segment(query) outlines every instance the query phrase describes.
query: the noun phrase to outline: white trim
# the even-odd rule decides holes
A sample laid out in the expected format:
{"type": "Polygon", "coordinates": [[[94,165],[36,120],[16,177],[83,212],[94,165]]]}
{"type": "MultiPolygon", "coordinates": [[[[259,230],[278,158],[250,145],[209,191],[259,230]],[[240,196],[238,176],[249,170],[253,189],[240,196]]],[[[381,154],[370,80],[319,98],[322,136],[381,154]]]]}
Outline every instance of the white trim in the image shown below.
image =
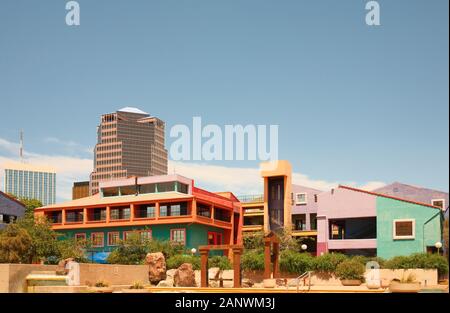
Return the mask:
{"type": "Polygon", "coordinates": [[[446,204],[445,199],[432,199],[431,202],[432,205],[435,206],[433,202],[436,201],[442,201],[443,205],[443,207],[441,208],[444,212],[446,209],[446,204]]]}
{"type": "Polygon", "coordinates": [[[307,193],[303,192],[299,193],[296,193],[295,196],[295,204],[298,205],[302,205],[307,204],[307,193]],[[304,195],[305,199],[305,201],[303,202],[299,202],[298,199],[298,195],[304,195]]]}
{"type": "Polygon", "coordinates": [[[394,240],[411,239],[415,239],[415,233],[416,235],[415,228],[415,219],[394,219],[393,222],[393,238],[394,240]],[[396,223],[399,222],[412,222],[412,235],[404,236],[397,236],[396,233],[396,223]]]}

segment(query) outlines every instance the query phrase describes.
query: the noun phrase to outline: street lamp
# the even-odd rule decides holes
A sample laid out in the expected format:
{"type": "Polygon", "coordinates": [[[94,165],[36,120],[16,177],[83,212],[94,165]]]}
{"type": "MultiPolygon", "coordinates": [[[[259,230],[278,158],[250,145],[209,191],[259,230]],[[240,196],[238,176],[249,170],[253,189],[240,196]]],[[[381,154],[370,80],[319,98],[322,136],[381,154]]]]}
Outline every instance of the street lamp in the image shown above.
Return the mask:
{"type": "Polygon", "coordinates": [[[302,244],[301,247],[302,250],[305,251],[307,250],[307,245],[306,244],[302,244]]]}
{"type": "Polygon", "coordinates": [[[436,241],[435,246],[437,249],[438,254],[440,254],[440,250],[442,247],[442,243],[441,242],[437,242],[436,241]]]}
{"type": "Polygon", "coordinates": [[[192,248],[191,251],[192,255],[193,255],[198,251],[194,248],[192,248]]]}

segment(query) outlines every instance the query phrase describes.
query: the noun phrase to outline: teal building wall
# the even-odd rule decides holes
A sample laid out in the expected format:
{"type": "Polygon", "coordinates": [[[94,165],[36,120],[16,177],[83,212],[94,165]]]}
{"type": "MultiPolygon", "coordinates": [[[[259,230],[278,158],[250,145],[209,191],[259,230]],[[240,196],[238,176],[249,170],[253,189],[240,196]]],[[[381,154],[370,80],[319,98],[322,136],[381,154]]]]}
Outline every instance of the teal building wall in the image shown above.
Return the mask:
{"type": "Polygon", "coordinates": [[[442,242],[442,234],[441,229],[442,223],[440,210],[429,207],[388,198],[382,197],[377,197],[376,203],[377,217],[377,256],[384,258],[389,258],[401,255],[409,255],[415,253],[426,252],[426,246],[434,246],[437,241],[442,242]],[[393,239],[393,221],[397,219],[415,219],[415,239],[393,239]]]}

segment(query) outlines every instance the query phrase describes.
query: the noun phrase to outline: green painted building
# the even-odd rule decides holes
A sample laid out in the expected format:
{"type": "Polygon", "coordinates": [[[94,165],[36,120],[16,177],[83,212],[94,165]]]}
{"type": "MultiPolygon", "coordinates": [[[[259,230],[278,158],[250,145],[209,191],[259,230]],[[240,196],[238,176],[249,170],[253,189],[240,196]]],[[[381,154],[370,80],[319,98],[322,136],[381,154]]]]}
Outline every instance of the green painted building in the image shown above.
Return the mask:
{"type": "Polygon", "coordinates": [[[434,249],[436,242],[442,242],[442,233],[441,228],[443,216],[442,211],[438,208],[413,203],[380,196],[376,197],[377,223],[377,255],[384,258],[389,258],[400,255],[408,255],[419,252],[424,252],[434,249]]]}

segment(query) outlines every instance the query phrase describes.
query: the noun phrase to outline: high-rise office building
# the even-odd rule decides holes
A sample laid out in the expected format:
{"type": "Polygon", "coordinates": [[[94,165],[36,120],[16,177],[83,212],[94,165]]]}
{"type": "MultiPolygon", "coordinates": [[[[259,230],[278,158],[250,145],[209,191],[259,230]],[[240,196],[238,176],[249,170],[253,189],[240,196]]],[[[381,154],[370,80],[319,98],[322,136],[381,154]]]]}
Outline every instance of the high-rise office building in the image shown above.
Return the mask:
{"type": "Polygon", "coordinates": [[[142,177],[143,176],[166,175],[168,170],[167,165],[168,160],[167,151],[165,148],[165,123],[156,117],[152,117],[147,113],[135,108],[126,107],[115,112],[102,115],[100,124],[97,130],[97,142],[94,153],[94,169],[90,177],[90,195],[98,193],[99,182],[134,176],[142,177]]]}
{"type": "Polygon", "coordinates": [[[41,201],[43,205],[47,205],[54,204],[56,199],[56,174],[55,170],[49,167],[39,166],[18,162],[9,162],[3,165],[5,170],[4,181],[4,192],[15,195],[16,197],[23,198],[36,199],[41,201]]]}
{"type": "Polygon", "coordinates": [[[74,182],[72,190],[72,200],[80,199],[81,198],[88,197],[89,195],[89,188],[90,182],[88,181],[82,181],[80,182],[74,182]]]}

